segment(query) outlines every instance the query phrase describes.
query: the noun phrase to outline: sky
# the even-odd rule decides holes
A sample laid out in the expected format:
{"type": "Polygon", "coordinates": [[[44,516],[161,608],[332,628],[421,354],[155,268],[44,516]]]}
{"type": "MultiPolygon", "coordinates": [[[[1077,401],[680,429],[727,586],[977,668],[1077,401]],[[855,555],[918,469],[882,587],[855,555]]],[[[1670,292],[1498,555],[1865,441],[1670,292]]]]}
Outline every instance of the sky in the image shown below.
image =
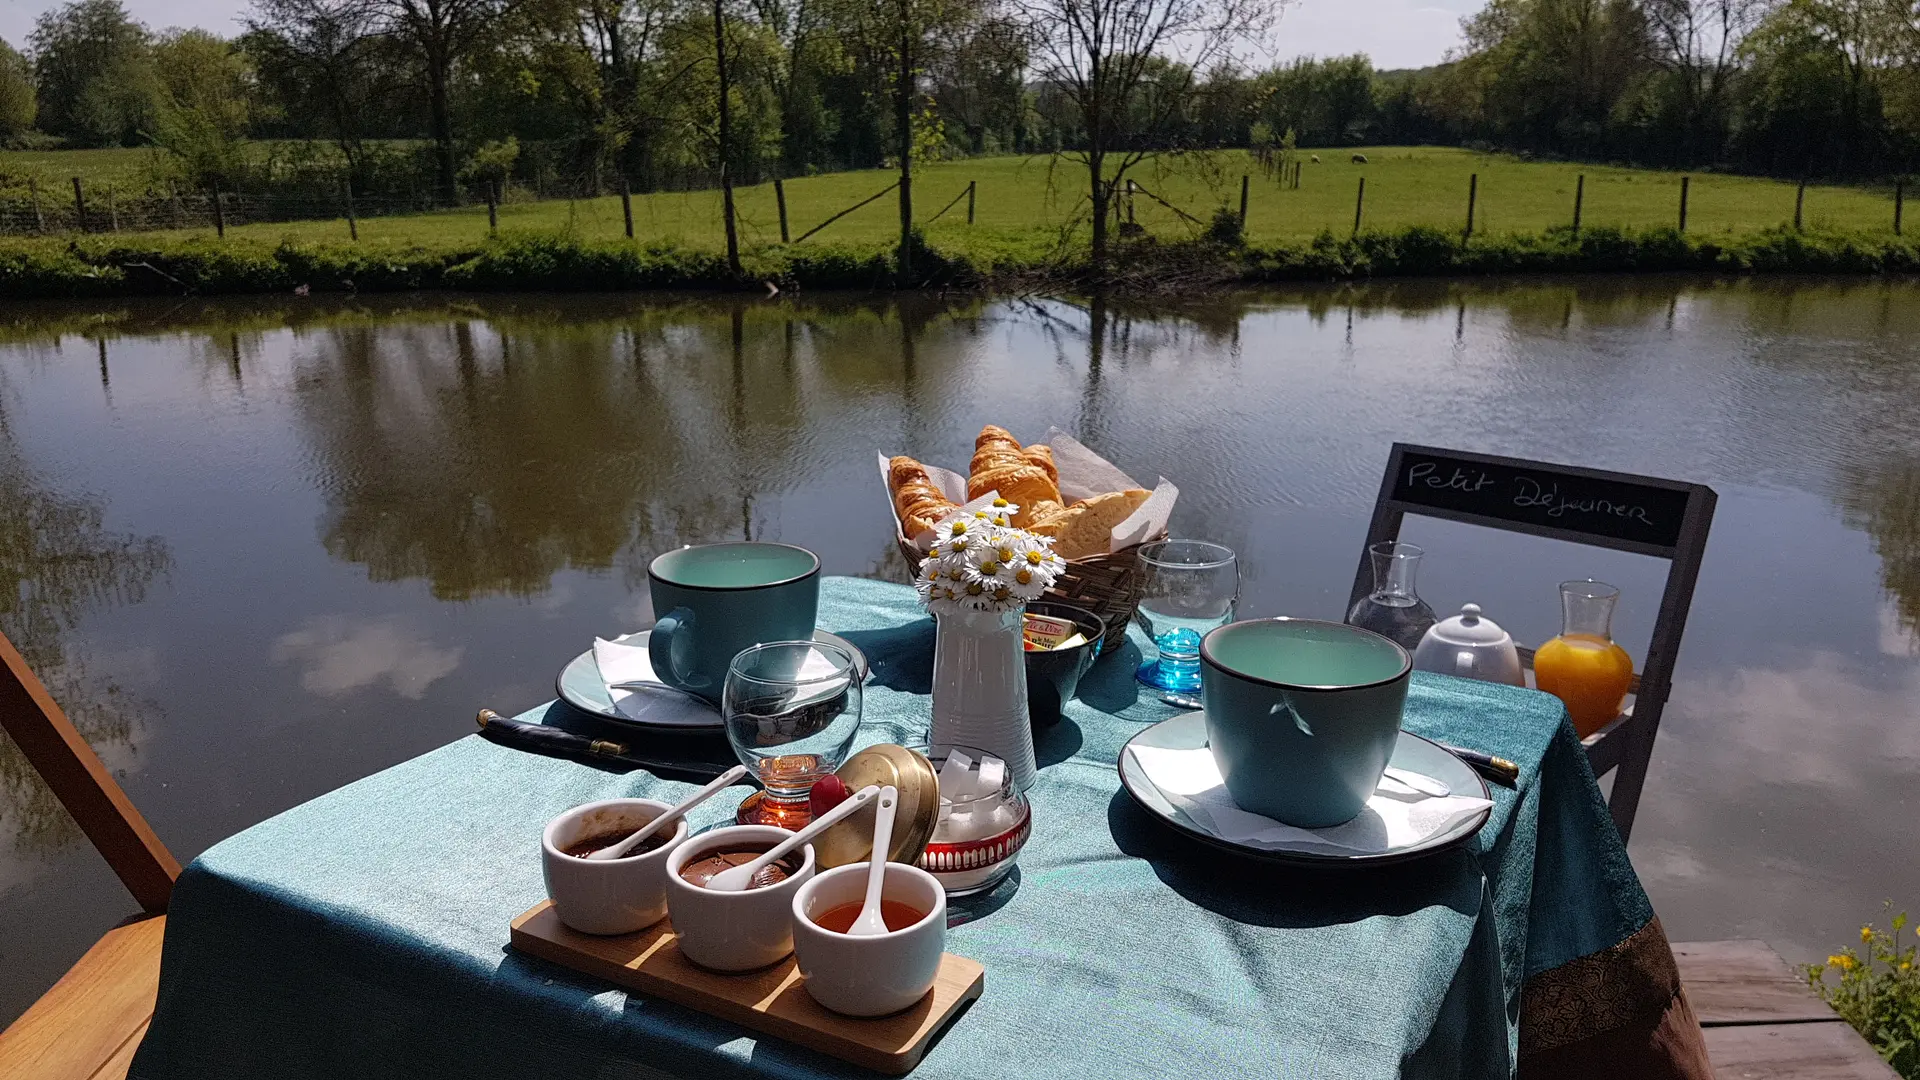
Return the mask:
{"type": "MultiPolygon", "coordinates": [[[[1459,18],[1482,6],[1483,0],[1300,0],[1285,13],[1271,50],[1279,59],[1305,54],[1325,56],[1366,52],[1380,68],[1418,67],[1438,62],[1446,51],[1459,42],[1459,18]]],[[[248,7],[246,0],[122,0],[131,14],[155,29],[177,26],[197,26],[227,35],[239,32],[238,18],[248,7]]],[[[0,38],[21,47],[40,12],[58,6],[61,0],[0,0],[0,38]]]]}

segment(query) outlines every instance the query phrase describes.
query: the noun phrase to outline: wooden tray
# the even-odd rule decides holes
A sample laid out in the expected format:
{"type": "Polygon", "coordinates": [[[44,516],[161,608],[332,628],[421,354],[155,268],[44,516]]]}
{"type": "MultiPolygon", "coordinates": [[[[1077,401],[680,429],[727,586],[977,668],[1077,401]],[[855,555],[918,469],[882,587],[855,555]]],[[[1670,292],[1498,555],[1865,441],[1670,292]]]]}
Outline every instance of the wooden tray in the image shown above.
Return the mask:
{"type": "Polygon", "coordinates": [[[901,1013],[875,1019],[857,1019],[833,1013],[818,1005],[803,987],[796,960],[791,957],[772,967],[739,975],[723,975],[700,968],[683,957],[668,919],[640,933],[614,937],[589,936],[566,928],[552,910],[551,901],[543,901],[511,923],[511,944],[523,953],[798,1044],[851,1063],[891,1075],[903,1075],[918,1065],[934,1035],[944,1028],[963,1004],[980,996],[984,988],[984,968],[973,960],[946,953],[931,993],[917,1005],[901,1013]]]}

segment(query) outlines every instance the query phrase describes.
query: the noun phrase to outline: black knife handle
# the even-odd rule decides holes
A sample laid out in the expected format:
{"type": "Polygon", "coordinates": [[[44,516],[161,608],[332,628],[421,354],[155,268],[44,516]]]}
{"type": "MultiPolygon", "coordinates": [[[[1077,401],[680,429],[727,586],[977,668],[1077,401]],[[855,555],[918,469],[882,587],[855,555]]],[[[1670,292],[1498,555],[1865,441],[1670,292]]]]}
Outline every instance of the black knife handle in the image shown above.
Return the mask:
{"type": "Polygon", "coordinates": [[[526,723],[508,718],[488,708],[478,712],[477,723],[481,729],[505,744],[534,753],[612,758],[625,756],[629,751],[626,745],[608,740],[592,739],[552,726],[526,723]]]}

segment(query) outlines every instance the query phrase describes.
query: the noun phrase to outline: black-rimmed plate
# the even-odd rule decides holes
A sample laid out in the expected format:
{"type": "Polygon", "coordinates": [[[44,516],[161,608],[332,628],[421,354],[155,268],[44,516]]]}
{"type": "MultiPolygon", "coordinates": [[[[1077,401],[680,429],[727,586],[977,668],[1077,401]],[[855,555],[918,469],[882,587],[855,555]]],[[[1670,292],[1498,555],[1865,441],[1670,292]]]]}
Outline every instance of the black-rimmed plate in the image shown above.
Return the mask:
{"type": "MultiPolygon", "coordinates": [[[[1255,847],[1223,838],[1175,806],[1139,769],[1128,749],[1135,745],[1173,749],[1196,749],[1208,746],[1204,712],[1192,712],[1155,724],[1136,734],[1120,752],[1118,766],[1123,786],[1139,805],[1172,829],[1201,842],[1256,859],[1293,865],[1321,867],[1360,867],[1384,865],[1421,858],[1464,844],[1475,836],[1491,817],[1491,807],[1415,844],[1376,853],[1339,854],[1317,847],[1255,847]]],[[[1402,731],[1389,765],[1438,779],[1458,794],[1492,799],[1489,788],[1473,768],[1431,740],[1402,731]]]]}
{"type": "MultiPolygon", "coordinates": [[[[556,681],[556,693],[561,700],[581,711],[616,724],[643,730],[688,733],[723,733],[724,726],[719,709],[701,699],[663,687],[656,691],[642,691],[650,696],[646,719],[637,719],[621,713],[615,706],[601,677],[593,652],[590,648],[563,667],[556,681]]],[[[869,672],[867,657],[847,639],[825,631],[815,631],[812,639],[848,650],[860,681],[864,684],[869,672]]],[[[608,639],[618,644],[645,647],[650,630],[608,639]]]]}

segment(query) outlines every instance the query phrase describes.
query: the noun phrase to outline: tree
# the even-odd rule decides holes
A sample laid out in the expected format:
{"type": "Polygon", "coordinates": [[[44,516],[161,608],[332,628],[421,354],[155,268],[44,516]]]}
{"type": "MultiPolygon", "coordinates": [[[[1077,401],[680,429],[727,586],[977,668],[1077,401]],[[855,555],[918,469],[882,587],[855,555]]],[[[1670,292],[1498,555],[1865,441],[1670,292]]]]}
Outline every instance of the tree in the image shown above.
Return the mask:
{"type": "Polygon", "coordinates": [[[118,0],[78,0],[40,15],[30,39],[35,64],[42,129],[90,145],[130,145],[151,125],[154,97],[149,34],[144,26],[130,18],[118,0]]]}
{"type": "Polygon", "coordinates": [[[350,180],[365,171],[364,146],[368,118],[397,88],[381,40],[375,37],[371,14],[356,0],[256,0],[241,47],[251,58],[263,91],[268,92],[300,133],[330,138],[346,160],[350,180]]]}
{"type": "Polygon", "coordinates": [[[170,31],[152,46],[157,89],[152,136],[154,143],[172,154],[195,185],[234,188],[246,166],[246,140],[256,94],[252,69],[238,49],[205,30],[170,31]]]}
{"type": "Polygon", "coordinates": [[[453,88],[456,71],[473,56],[496,26],[502,24],[520,0],[340,0],[376,31],[398,44],[414,63],[427,97],[430,136],[434,143],[436,181],[442,200],[453,203],[457,196],[457,154],[455,140],[453,88]]]}
{"type": "Polygon", "coordinates": [[[1691,164],[1702,160],[1709,145],[1722,141],[1712,136],[1725,124],[1731,82],[1738,71],[1742,44],[1747,34],[1756,26],[1771,0],[1643,0],[1643,8],[1652,36],[1655,62],[1663,68],[1677,94],[1677,105],[1684,131],[1680,159],[1691,164]]]}
{"type": "Polygon", "coordinates": [[[21,54],[4,41],[0,39],[0,144],[16,139],[32,130],[37,114],[37,99],[34,86],[32,65],[21,54]]]}
{"type": "Polygon", "coordinates": [[[1109,254],[1109,215],[1128,171],[1155,150],[1164,149],[1135,133],[1163,130],[1168,119],[1187,106],[1195,73],[1229,57],[1237,45],[1258,39],[1274,24],[1283,0],[1012,0],[1027,29],[1035,78],[1058,93],[1079,122],[1081,142],[1069,155],[1086,167],[1092,220],[1091,256],[1097,267],[1105,267],[1109,254]],[[1179,55],[1177,78],[1166,80],[1168,54],[1179,55]]]}

